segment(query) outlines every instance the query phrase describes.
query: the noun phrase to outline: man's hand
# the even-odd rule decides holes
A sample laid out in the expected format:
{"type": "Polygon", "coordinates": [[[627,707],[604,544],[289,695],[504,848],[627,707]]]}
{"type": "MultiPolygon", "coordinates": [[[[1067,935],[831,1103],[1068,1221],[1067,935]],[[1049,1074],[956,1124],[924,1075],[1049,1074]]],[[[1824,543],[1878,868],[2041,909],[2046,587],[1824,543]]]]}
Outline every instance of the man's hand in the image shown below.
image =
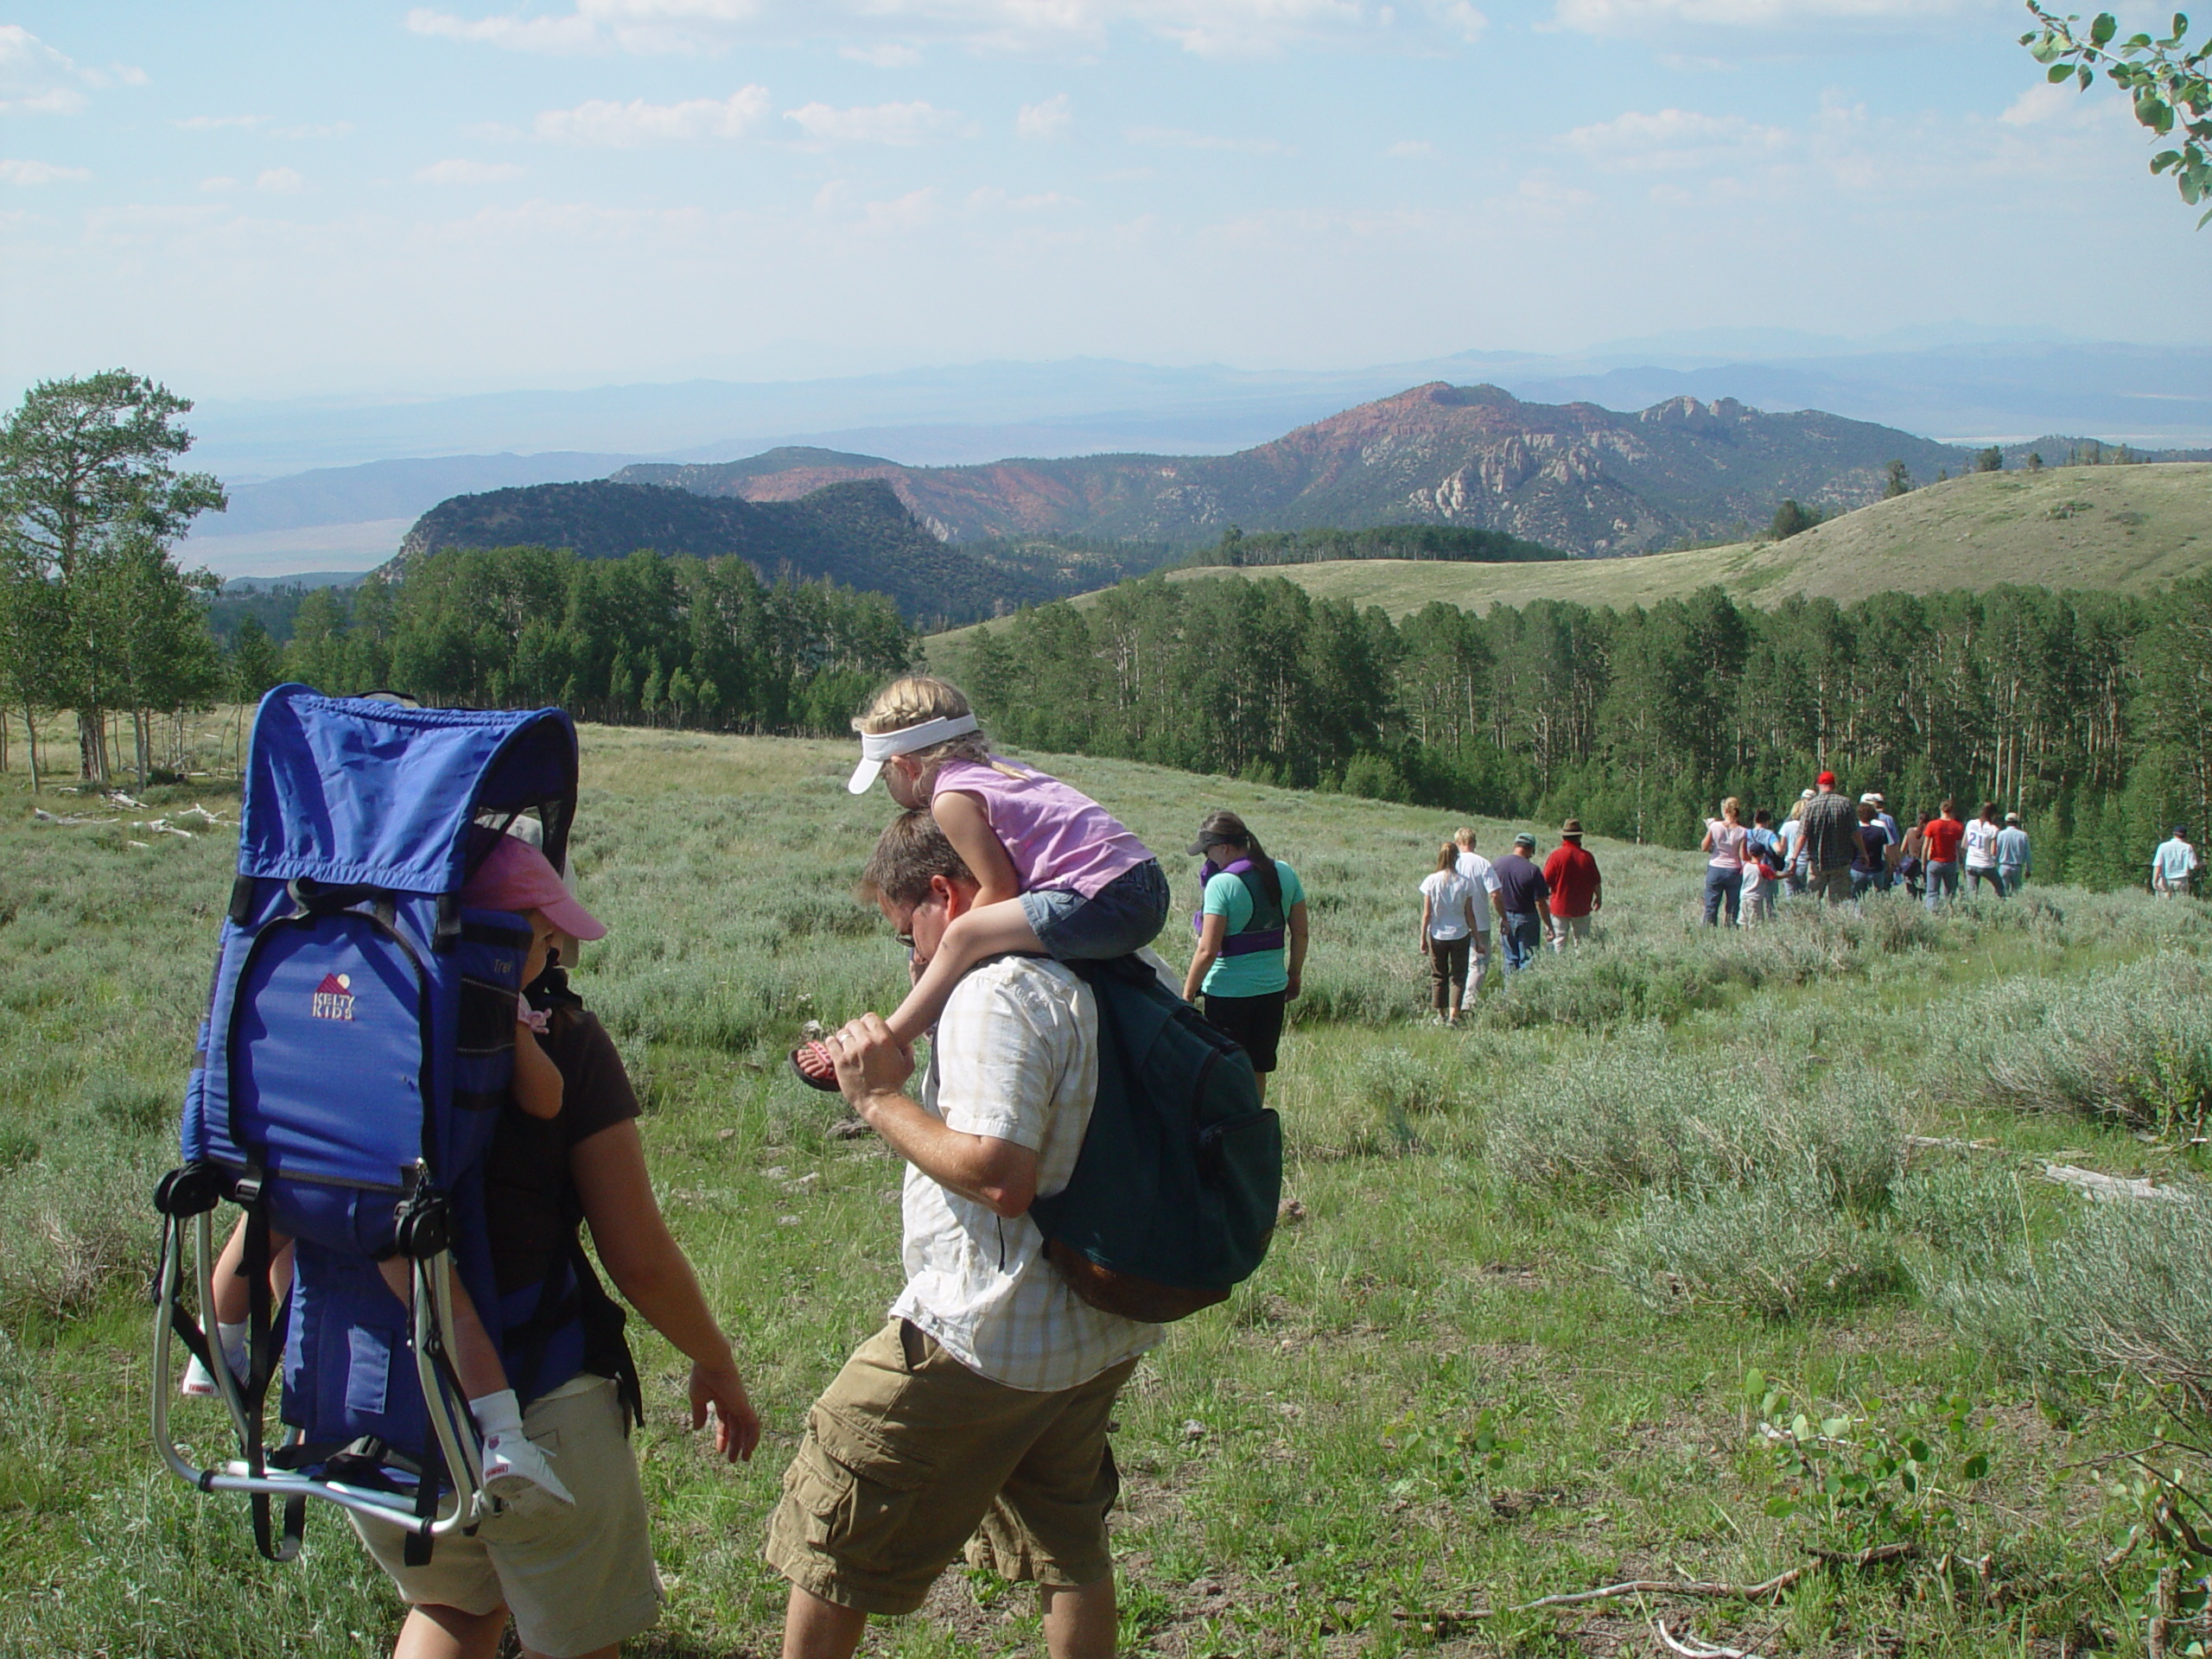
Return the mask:
{"type": "Polygon", "coordinates": [[[728,1361],[714,1365],[695,1361],[689,1384],[692,1427],[696,1431],[706,1426],[710,1407],[715,1419],[715,1444],[717,1453],[729,1461],[749,1460],[761,1437],[761,1426],[734,1363],[728,1361]]]}
{"type": "Polygon", "coordinates": [[[914,1070],[912,1050],[895,1039],[880,1015],[869,1012],[851,1021],[825,1040],[835,1062],[840,1088],[846,1100],[866,1116],[866,1101],[871,1096],[899,1093],[914,1070]]]}

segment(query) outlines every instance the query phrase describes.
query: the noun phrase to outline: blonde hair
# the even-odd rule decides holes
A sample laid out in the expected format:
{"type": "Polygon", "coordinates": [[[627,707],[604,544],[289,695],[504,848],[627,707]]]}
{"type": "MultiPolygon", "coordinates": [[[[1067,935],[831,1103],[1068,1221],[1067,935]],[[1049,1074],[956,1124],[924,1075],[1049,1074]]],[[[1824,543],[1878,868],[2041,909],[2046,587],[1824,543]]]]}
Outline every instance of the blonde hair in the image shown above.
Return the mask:
{"type": "Polygon", "coordinates": [[[1739,798],[1732,796],[1724,799],[1720,804],[1720,810],[1724,818],[1740,820],[1741,811],[1741,804],[1739,798]]]}
{"type": "Polygon", "coordinates": [[[1477,832],[1471,826],[1461,826],[1454,831],[1453,841],[1461,848],[1471,850],[1477,845],[1477,832]]]}
{"type": "Polygon", "coordinates": [[[1440,847],[1435,868],[1438,873],[1455,870],[1458,849],[1453,842],[1445,842],[1440,847]]]}
{"type": "MultiPolygon", "coordinates": [[[[856,734],[880,735],[935,720],[972,715],[973,709],[963,691],[949,681],[928,675],[910,675],[895,679],[877,692],[862,712],[850,722],[856,734]]],[[[957,759],[972,760],[1017,778],[1026,775],[998,762],[992,755],[986,735],[980,729],[911,752],[907,758],[917,765],[925,785],[947,763],[957,759]]]]}

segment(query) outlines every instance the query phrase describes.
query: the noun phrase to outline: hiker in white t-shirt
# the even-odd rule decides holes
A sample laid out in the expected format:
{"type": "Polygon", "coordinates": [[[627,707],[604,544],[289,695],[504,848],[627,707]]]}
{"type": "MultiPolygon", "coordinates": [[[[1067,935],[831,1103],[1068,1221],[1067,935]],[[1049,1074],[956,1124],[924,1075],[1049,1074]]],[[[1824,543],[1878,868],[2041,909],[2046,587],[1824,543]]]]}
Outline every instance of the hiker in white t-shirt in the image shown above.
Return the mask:
{"type": "Polygon", "coordinates": [[[2163,897],[2187,896],[2199,863],[2197,851],[2187,839],[2185,825],[2175,824],[2171,839],[2157,847],[2151,861],[2151,891],[2163,897]]]}
{"type": "Polygon", "coordinates": [[[1504,913],[1498,895],[1502,886],[1491,861],[1476,851],[1477,836],[1472,827],[1462,825],[1455,832],[1453,840],[1459,850],[1454,862],[1459,874],[1472,883],[1475,919],[1467,995],[1470,1001],[1478,997],[1491,965],[1491,917],[1494,911],[1502,919],[1504,913]]]}
{"type": "Polygon", "coordinates": [[[1448,1027],[1456,1025],[1466,995],[1469,960],[1475,931],[1477,885],[1458,872],[1456,844],[1446,841],[1440,847],[1434,868],[1419,885],[1422,899],[1420,942],[1421,953],[1430,968],[1432,1001],[1437,1018],[1448,1027]]]}
{"type": "Polygon", "coordinates": [[[2000,899],[2006,896],[2005,885],[1999,870],[1998,842],[2001,830],[1994,802],[1984,802],[1978,817],[1966,825],[1962,840],[1966,880],[1970,893],[1986,883],[2000,899]]]}

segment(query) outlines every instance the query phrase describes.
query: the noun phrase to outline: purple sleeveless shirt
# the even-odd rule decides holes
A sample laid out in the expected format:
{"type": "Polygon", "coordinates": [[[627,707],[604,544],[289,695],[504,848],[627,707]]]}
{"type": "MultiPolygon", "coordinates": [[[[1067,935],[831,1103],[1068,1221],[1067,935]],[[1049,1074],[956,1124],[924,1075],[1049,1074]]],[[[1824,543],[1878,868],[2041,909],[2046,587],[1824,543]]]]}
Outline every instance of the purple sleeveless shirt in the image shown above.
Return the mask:
{"type": "Polygon", "coordinates": [[[1088,899],[1122,874],[1154,858],[1142,842],[1092,799],[1059,780],[1009,761],[1023,776],[1013,779],[983,763],[957,758],[945,764],[935,776],[932,791],[957,790],[980,797],[993,831],[1006,848],[1023,891],[1071,891],[1088,899]]]}

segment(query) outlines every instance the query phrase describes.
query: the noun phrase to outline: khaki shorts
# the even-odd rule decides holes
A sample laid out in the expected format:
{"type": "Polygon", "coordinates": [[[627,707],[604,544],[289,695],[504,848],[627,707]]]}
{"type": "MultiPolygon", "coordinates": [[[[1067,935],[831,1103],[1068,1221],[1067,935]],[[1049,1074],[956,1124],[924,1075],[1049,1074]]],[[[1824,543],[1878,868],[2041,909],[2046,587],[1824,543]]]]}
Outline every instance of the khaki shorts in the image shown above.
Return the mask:
{"type": "Polygon", "coordinates": [[[917,1609],[937,1578],[966,1547],[969,1562],[1010,1579],[1075,1588],[1104,1580],[1112,1571],[1104,1518],[1120,1488],[1106,1433],[1115,1397],[1138,1363],[1132,1358],[1069,1390],[1045,1393],[1013,1389],[970,1371],[918,1328],[895,1319],[857,1349],[811,1410],[806,1435],[784,1478],[784,1497],[771,1517],[763,1559],[791,1582],[826,1601],[871,1613],[899,1615],[917,1609]]]}
{"type": "Polygon", "coordinates": [[[647,1630],[658,1618],[661,1591],[651,1550],[645,1503],[613,1381],[587,1377],[585,1387],[535,1402],[524,1414],[524,1427],[577,1501],[569,1506],[535,1489],[480,1525],[474,1535],[441,1537],[424,1567],[404,1564],[404,1530],[358,1515],[349,1516],[366,1547],[410,1605],[448,1606],[480,1617],[506,1606],[524,1646],[554,1659],[590,1653],[647,1630]]]}

